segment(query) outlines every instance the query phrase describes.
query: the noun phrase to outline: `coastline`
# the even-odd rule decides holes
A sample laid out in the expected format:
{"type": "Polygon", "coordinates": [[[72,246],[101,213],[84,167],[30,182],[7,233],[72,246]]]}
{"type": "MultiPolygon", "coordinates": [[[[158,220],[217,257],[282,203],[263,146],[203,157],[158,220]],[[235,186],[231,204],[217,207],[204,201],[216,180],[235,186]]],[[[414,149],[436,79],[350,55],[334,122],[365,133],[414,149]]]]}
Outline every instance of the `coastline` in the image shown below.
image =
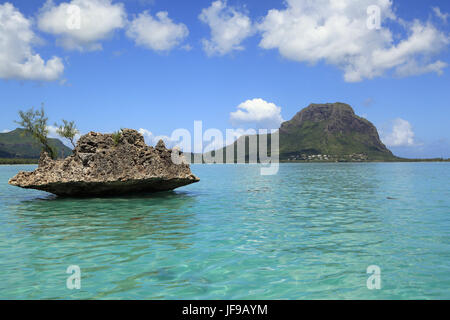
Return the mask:
{"type": "Polygon", "coordinates": [[[413,163],[422,162],[450,162],[450,159],[400,159],[398,160],[374,160],[352,161],[330,161],[322,160],[324,161],[316,160],[318,161],[298,160],[280,160],[280,163],[404,163],[415,162],[413,163]]]}
{"type": "Polygon", "coordinates": [[[0,158],[0,165],[28,165],[26,164],[33,165],[37,165],[39,161],[39,159],[32,159],[6,158],[0,158]]]}
{"type": "MultiPolygon", "coordinates": [[[[450,159],[435,158],[427,159],[417,159],[400,158],[393,160],[371,160],[349,161],[341,161],[319,160],[288,160],[284,159],[279,161],[279,163],[402,163],[415,162],[413,163],[420,162],[450,162],[450,159]]],[[[22,159],[4,158],[0,158],[0,165],[37,165],[40,159],[22,159]]],[[[200,164],[206,164],[205,162],[200,164]]]]}

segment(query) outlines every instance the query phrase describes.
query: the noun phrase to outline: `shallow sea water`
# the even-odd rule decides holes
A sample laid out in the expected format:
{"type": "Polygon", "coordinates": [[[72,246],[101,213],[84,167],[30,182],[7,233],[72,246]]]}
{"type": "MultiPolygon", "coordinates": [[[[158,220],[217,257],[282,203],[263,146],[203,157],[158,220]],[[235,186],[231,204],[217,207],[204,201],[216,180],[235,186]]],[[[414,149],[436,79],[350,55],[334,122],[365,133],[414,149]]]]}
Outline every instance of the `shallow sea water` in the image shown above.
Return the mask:
{"type": "Polygon", "coordinates": [[[43,192],[17,188],[7,185],[7,180],[21,170],[32,171],[35,166],[0,166],[0,299],[311,299],[450,299],[450,163],[337,163],[333,164],[281,164],[277,175],[261,176],[259,165],[192,165],[192,171],[201,178],[200,182],[174,191],[144,196],[84,199],[61,199],[43,192]],[[68,290],[66,269],[71,265],[78,265],[81,270],[81,290],[68,290]],[[381,290],[369,290],[365,284],[370,275],[365,271],[372,264],[381,268],[381,290]]]}

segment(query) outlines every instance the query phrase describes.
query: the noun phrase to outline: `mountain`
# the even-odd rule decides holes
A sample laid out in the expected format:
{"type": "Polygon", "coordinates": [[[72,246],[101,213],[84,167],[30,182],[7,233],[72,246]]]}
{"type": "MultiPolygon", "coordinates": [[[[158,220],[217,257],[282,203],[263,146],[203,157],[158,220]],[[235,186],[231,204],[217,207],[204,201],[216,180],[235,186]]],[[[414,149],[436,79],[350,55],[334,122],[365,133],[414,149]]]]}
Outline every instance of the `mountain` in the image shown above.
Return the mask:
{"type": "Polygon", "coordinates": [[[299,112],[290,120],[283,123],[279,131],[280,137],[280,158],[297,157],[302,154],[306,156],[315,155],[324,155],[342,157],[353,155],[364,155],[369,160],[392,160],[396,158],[386,147],[380,140],[376,127],[369,121],[356,115],[354,111],[348,104],[342,103],[312,104],[299,112]]]}
{"type": "MultiPolygon", "coordinates": [[[[380,140],[376,127],[369,121],[356,115],[351,107],[344,103],[328,103],[326,104],[311,104],[299,112],[290,120],[282,123],[279,132],[280,160],[327,161],[390,161],[399,159],[392,154],[380,140]]],[[[246,150],[244,155],[247,162],[250,156],[248,146],[249,136],[242,136],[233,144],[215,151],[208,155],[213,155],[217,152],[222,152],[225,160],[227,150],[234,148],[235,159],[236,163],[237,144],[245,139],[246,150]]],[[[268,140],[268,150],[270,150],[271,136],[267,137],[257,135],[257,141],[261,138],[268,140]]]]}
{"type": "MultiPolygon", "coordinates": [[[[34,139],[31,135],[23,129],[19,128],[6,133],[0,133],[0,158],[11,158],[34,159],[39,159],[42,148],[41,144],[34,139]]],[[[72,154],[72,150],[66,146],[58,139],[49,138],[50,145],[56,148],[59,157],[66,157],[72,154]]]]}

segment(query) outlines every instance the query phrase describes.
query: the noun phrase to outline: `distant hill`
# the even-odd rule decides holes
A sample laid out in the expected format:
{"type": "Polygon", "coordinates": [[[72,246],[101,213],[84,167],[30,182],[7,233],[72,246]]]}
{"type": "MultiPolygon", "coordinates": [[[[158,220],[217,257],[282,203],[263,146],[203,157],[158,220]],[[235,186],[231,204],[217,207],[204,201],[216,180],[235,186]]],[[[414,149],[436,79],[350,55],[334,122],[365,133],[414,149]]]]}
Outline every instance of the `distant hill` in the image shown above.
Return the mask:
{"type": "Polygon", "coordinates": [[[312,104],[299,112],[289,121],[284,122],[281,126],[280,131],[280,158],[298,157],[302,155],[318,155],[345,156],[357,154],[363,154],[370,160],[392,160],[396,158],[386,147],[380,140],[376,127],[369,121],[356,115],[353,110],[348,104],[340,103],[332,104],[312,104]]]}
{"type": "MultiPolygon", "coordinates": [[[[348,104],[340,103],[312,104],[300,111],[290,120],[283,123],[279,130],[280,160],[329,161],[372,161],[376,160],[383,161],[391,161],[400,159],[392,154],[380,140],[376,127],[369,121],[356,115],[353,110],[348,104]]],[[[225,160],[227,148],[234,148],[236,153],[238,141],[245,139],[246,151],[246,162],[249,158],[248,145],[249,136],[242,136],[233,144],[221,149],[211,152],[222,152],[225,160]]],[[[269,142],[268,150],[270,150],[270,137],[262,137],[269,142]]]]}
{"type": "MultiPolygon", "coordinates": [[[[11,159],[15,158],[28,159],[39,159],[42,148],[41,144],[35,140],[32,136],[23,129],[19,128],[6,133],[0,133],[0,158],[6,158],[11,159]]],[[[49,139],[50,145],[56,148],[59,157],[66,157],[72,154],[72,150],[66,146],[58,139],[53,139],[49,139]]]]}

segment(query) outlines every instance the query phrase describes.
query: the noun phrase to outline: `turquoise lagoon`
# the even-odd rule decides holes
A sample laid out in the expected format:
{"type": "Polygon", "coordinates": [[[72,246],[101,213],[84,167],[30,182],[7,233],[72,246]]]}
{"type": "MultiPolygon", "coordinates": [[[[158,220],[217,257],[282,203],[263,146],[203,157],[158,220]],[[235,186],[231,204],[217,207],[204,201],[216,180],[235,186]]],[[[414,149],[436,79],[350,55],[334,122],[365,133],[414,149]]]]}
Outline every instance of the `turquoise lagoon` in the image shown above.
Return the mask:
{"type": "Polygon", "coordinates": [[[281,164],[277,175],[261,177],[259,165],[194,165],[191,170],[201,178],[200,182],[174,191],[144,196],[84,199],[63,199],[38,191],[18,189],[7,184],[8,179],[21,170],[32,170],[35,166],[0,166],[0,298],[9,299],[450,299],[450,163],[338,163],[334,164],[281,164]],[[81,290],[66,288],[67,267],[76,264],[81,268],[81,290]],[[381,290],[368,290],[366,283],[369,276],[365,271],[372,264],[381,268],[381,290]]]}

